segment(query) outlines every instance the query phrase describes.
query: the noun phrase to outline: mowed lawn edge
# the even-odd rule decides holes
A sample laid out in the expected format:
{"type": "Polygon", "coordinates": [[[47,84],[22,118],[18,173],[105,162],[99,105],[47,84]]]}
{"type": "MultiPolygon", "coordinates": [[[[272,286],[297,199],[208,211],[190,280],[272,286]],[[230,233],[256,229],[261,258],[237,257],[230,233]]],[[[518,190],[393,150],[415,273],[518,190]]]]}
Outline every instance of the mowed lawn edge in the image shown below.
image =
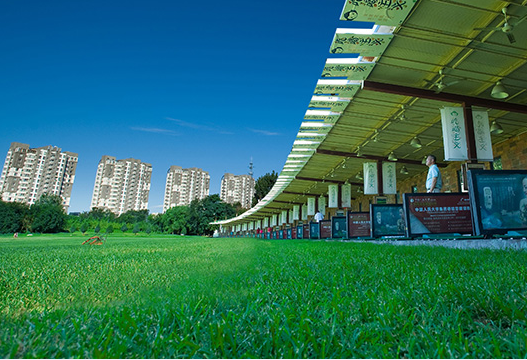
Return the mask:
{"type": "Polygon", "coordinates": [[[263,358],[397,358],[464,357],[526,357],[526,273],[527,255],[524,251],[468,250],[423,247],[398,247],[387,245],[299,240],[272,241],[247,238],[223,239],[171,236],[110,236],[103,246],[82,246],[83,236],[58,235],[16,239],[0,236],[0,357],[72,358],[162,358],[166,357],[263,358]]]}

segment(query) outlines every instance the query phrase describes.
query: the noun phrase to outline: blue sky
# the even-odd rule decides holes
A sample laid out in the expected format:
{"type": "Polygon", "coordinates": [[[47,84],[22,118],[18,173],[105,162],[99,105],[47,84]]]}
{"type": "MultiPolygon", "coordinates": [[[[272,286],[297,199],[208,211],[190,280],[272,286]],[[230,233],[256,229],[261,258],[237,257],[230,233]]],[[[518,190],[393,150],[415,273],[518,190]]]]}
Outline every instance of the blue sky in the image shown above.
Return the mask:
{"type": "Polygon", "coordinates": [[[47,1],[3,0],[0,4],[0,119],[0,155],[3,161],[11,142],[27,143],[32,147],[51,145],[80,154],[69,211],[88,211],[90,205],[97,165],[103,154],[122,159],[132,157],[152,164],[153,170],[149,206],[151,212],[162,212],[166,173],[171,165],[202,168],[211,175],[210,194],[219,193],[223,173],[246,174],[252,156],[256,178],[268,172],[281,170],[291,147],[329,53],[329,49],[336,27],[350,27],[338,19],[345,0],[293,0],[281,1],[213,0],[190,1],[147,0],[109,1],[51,0],[47,1]]]}

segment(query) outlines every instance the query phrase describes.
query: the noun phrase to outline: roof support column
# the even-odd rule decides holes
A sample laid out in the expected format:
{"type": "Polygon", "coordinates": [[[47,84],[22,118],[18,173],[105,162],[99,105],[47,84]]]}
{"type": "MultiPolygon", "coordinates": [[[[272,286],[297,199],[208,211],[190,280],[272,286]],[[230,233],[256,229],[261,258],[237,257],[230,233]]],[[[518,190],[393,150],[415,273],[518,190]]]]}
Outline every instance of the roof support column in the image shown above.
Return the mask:
{"type": "Polygon", "coordinates": [[[476,142],[475,138],[473,118],[472,111],[472,104],[469,102],[463,102],[462,106],[463,106],[464,115],[465,123],[465,133],[467,141],[467,155],[469,163],[477,163],[477,157],[476,142]]]}
{"type": "Polygon", "coordinates": [[[382,160],[378,160],[377,163],[377,174],[378,188],[379,196],[383,196],[384,194],[383,183],[382,164],[382,160]]]}

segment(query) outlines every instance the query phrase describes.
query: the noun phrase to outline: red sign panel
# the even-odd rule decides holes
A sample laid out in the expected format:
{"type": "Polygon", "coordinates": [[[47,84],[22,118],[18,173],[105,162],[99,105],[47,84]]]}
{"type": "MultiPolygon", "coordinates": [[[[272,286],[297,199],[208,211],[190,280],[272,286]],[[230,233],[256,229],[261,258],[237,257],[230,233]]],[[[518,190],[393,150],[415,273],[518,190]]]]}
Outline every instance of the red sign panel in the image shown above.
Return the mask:
{"type": "Polygon", "coordinates": [[[348,237],[352,238],[353,237],[371,237],[370,226],[371,228],[370,220],[370,216],[369,212],[348,212],[348,237]]]}
{"type": "Polygon", "coordinates": [[[291,229],[292,239],[297,239],[297,227],[295,226],[294,225],[291,229]]]}
{"type": "Polygon", "coordinates": [[[320,232],[320,238],[323,239],[331,238],[332,237],[331,220],[321,220],[320,222],[319,220],[320,232]]]}
{"type": "Polygon", "coordinates": [[[408,227],[409,235],[435,234],[448,233],[472,233],[472,220],[471,216],[469,195],[465,193],[450,193],[436,194],[430,193],[428,194],[404,194],[405,205],[408,216],[408,227]]]}
{"type": "Polygon", "coordinates": [[[310,237],[310,233],[309,224],[304,224],[303,227],[303,239],[309,239],[310,237]]]}

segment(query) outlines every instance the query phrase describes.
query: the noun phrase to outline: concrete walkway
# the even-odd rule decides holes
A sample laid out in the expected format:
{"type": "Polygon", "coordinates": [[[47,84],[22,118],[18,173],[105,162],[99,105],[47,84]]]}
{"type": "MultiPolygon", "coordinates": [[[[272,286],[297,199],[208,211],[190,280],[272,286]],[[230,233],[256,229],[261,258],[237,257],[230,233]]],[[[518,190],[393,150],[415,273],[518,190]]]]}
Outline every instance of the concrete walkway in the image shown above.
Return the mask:
{"type": "Polygon", "coordinates": [[[381,240],[371,240],[366,242],[372,242],[372,243],[396,245],[413,246],[417,245],[432,246],[440,246],[461,249],[484,249],[482,248],[500,250],[506,249],[519,250],[527,250],[527,238],[519,239],[508,239],[504,238],[502,239],[456,239],[448,240],[450,239],[404,240],[397,240],[393,239],[381,240]]]}

